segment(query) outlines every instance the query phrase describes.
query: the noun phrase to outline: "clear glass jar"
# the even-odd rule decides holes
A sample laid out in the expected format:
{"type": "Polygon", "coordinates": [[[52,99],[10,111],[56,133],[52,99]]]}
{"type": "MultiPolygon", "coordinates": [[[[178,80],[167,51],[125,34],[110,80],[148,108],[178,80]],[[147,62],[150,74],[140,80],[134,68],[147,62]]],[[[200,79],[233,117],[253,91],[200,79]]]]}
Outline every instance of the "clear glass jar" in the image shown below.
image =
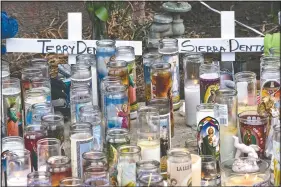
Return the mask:
{"type": "Polygon", "coordinates": [[[196,110],[197,108],[196,117],[197,122],[196,123],[198,127],[199,122],[204,118],[209,116],[214,118],[215,116],[215,108],[216,106],[214,104],[210,103],[202,103],[199,105],[197,105],[196,110]]]}
{"type": "Polygon", "coordinates": [[[248,71],[244,71],[235,74],[235,87],[237,92],[238,102],[238,114],[244,111],[252,110],[256,110],[257,108],[257,93],[256,74],[253,72],[248,71]]]}
{"type": "Polygon", "coordinates": [[[22,101],[20,84],[20,80],[16,78],[10,78],[2,81],[2,88],[1,88],[3,100],[3,110],[4,118],[3,120],[5,125],[3,130],[1,131],[5,132],[6,137],[7,136],[23,136],[22,112],[22,101]]]}
{"type": "Polygon", "coordinates": [[[34,78],[38,77],[42,77],[43,75],[42,76],[42,71],[41,69],[37,67],[34,68],[30,67],[26,67],[28,68],[24,68],[21,73],[21,83],[23,95],[23,97],[25,96],[25,92],[30,89],[32,88],[31,85],[31,80],[34,78]]]}
{"type": "Polygon", "coordinates": [[[82,154],[86,152],[91,151],[93,148],[93,142],[92,125],[89,123],[83,122],[85,123],[76,123],[71,126],[71,133],[70,137],[71,145],[71,158],[72,176],[81,178],[83,177],[82,158],[82,154]]]}
{"type": "Polygon", "coordinates": [[[167,168],[167,173],[168,185],[173,186],[187,186],[191,185],[192,179],[192,163],[191,156],[187,149],[185,148],[173,148],[168,151],[167,168]]]}
{"type": "Polygon", "coordinates": [[[49,66],[48,59],[44,58],[33,58],[32,60],[31,58],[30,65],[30,66],[35,67],[39,69],[41,69],[42,73],[42,76],[46,78],[50,78],[49,70],[49,66]]]}
{"type": "Polygon", "coordinates": [[[217,186],[218,167],[217,162],[215,157],[210,155],[201,155],[201,186],[217,186]]]}
{"type": "Polygon", "coordinates": [[[24,125],[39,125],[41,124],[41,120],[42,116],[43,116],[49,113],[54,113],[54,109],[51,103],[43,102],[45,103],[38,103],[32,104],[30,108],[28,109],[27,113],[26,124],[24,125]]]}
{"type": "Polygon", "coordinates": [[[107,155],[109,166],[109,170],[110,180],[112,185],[117,185],[117,148],[122,145],[125,145],[130,144],[130,140],[129,131],[126,129],[118,129],[112,128],[114,129],[109,129],[107,133],[106,139],[107,145],[106,143],[107,149],[107,155]]]}
{"type": "Polygon", "coordinates": [[[51,177],[50,179],[51,174],[49,172],[39,171],[40,172],[37,171],[30,173],[27,175],[27,187],[41,187],[45,186],[43,187],[51,186],[51,177]]]}
{"type": "Polygon", "coordinates": [[[272,163],[271,161],[272,166],[271,166],[273,170],[273,174],[271,178],[271,183],[275,186],[280,186],[280,124],[279,124],[275,126],[274,127],[273,144],[273,150],[272,163]]]}
{"type": "Polygon", "coordinates": [[[85,181],[85,185],[86,187],[90,186],[101,187],[112,187],[115,185],[110,185],[110,183],[108,179],[100,178],[90,178],[86,180],[85,181]]]}
{"type": "Polygon", "coordinates": [[[51,173],[51,176],[52,186],[59,186],[61,180],[67,177],[71,177],[71,161],[68,157],[64,156],[51,156],[47,161],[47,169],[46,171],[51,173]]]}
{"type": "Polygon", "coordinates": [[[42,119],[41,123],[42,125],[47,127],[47,130],[48,138],[56,138],[60,140],[62,142],[64,142],[65,137],[64,136],[64,117],[60,114],[47,114],[43,116],[42,115],[42,119]]]}
{"type": "Polygon", "coordinates": [[[116,60],[123,60],[127,62],[127,66],[129,74],[129,85],[128,89],[129,93],[130,109],[130,115],[131,119],[135,119],[137,116],[138,105],[137,101],[136,90],[137,87],[136,82],[136,70],[135,55],[134,48],[130,46],[121,46],[116,48],[116,60]]]}
{"type": "Polygon", "coordinates": [[[275,56],[262,56],[260,59],[260,76],[261,76],[263,71],[267,68],[278,67],[279,70],[280,68],[280,58],[275,56]]]}
{"type": "Polygon", "coordinates": [[[87,85],[91,90],[91,86],[92,78],[90,66],[85,64],[72,64],[71,69],[71,82],[72,86],[74,86],[87,85]]]}
{"type": "Polygon", "coordinates": [[[164,63],[168,63],[171,65],[172,81],[172,86],[171,93],[172,91],[173,108],[174,110],[178,110],[179,109],[181,105],[180,98],[180,82],[179,63],[179,56],[178,45],[178,41],[177,39],[167,38],[168,39],[163,39],[159,41],[159,46],[158,51],[163,57],[163,61],[164,63]]]}
{"type": "Polygon", "coordinates": [[[119,60],[117,61],[112,61],[108,62],[107,66],[108,70],[108,74],[109,76],[113,76],[120,77],[122,84],[128,87],[129,85],[129,78],[127,62],[123,60],[119,60]]]}
{"type": "Polygon", "coordinates": [[[233,136],[238,136],[237,117],[237,93],[235,90],[223,89],[225,90],[221,89],[216,91],[216,99],[217,107],[215,113],[215,118],[219,121],[220,127],[220,142],[224,142],[220,144],[220,159],[222,162],[226,160],[234,158],[236,150],[234,146],[234,141],[233,136]]]}
{"type": "Polygon", "coordinates": [[[141,149],[139,146],[129,145],[123,145],[119,147],[118,148],[118,163],[117,167],[118,173],[117,180],[118,178],[118,185],[121,186],[133,185],[135,186],[137,181],[136,174],[136,162],[140,161],[141,159],[141,149]]]}
{"type": "Polygon", "coordinates": [[[88,66],[96,66],[96,58],[94,54],[84,54],[82,55],[77,55],[76,58],[76,64],[80,64],[83,65],[81,64],[88,66]]]}
{"type": "Polygon", "coordinates": [[[23,150],[25,148],[24,145],[24,139],[22,137],[16,136],[10,136],[2,138],[2,152],[9,150],[10,151],[19,150],[23,150]]]}
{"type": "Polygon", "coordinates": [[[165,186],[163,181],[163,177],[159,174],[150,174],[152,175],[148,174],[150,175],[142,175],[138,180],[138,185],[141,186],[145,186],[158,187],[165,186]]]}
{"type": "Polygon", "coordinates": [[[130,128],[130,109],[128,97],[128,91],[126,86],[122,85],[111,85],[106,88],[105,98],[105,102],[106,114],[105,112],[106,127],[107,129],[114,128],[125,128],[129,130],[130,128]]]}
{"type": "Polygon", "coordinates": [[[10,71],[9,62],[2,60],[1,61],[1,67],[0,65],[1,73],[1,80],[5,80],[5,79],[10,77],[10,71]]]}
{"type": "Polygon", "coordinates": [[[75,187],[73,186],[78,187],[84,187],[84,184],[82,179],[74,177],[67,177],[63,179],[60,181],[60,182],[59,186],[62,187],[75,187]]]}
{"type": "Polygon", "coordinates": [[[83,175],[84,173],[83,179],[86,180],[90,178],[102,178],[109,179],[108,166],[107,158],[105,154],[103,152],[93,151],[89,151],[91,152],[87,152],[83,153],[82,157],[83,159],[83,175]]]}
{"type": "Polygon", "coordinates": [[[215,103],[215,91],[219,89],[220,85],[220,69],[218,65],[212,64],[201,64],[200,69],[199,67],[200,81],[200,99],[201,103],[215,103]]]}
{"type": "Polygon", "coordinates": [[[145,99],[146,105],[150,99],[151,101],[151,65],[155,63],[161,63],[162,61],[162,55],[157,52],[148,52],[143,55],[143,69],[144,73],[145,91],[145,99]]]}
{"type": "Polygon", "coordinates": [[[142,160],[137,162],[136,165],[136,169],[137,179],[139,179],[142,175],[159,174],[160,174],[160,162],[155,160],[148,160],[148,159],[146,160],[142,159],[142,160]]]}
{"type": "Polygon", "coordinates": [[[44,91],[46,95],[46,99],[48,103],[51,103],[51,85],[50,80],[49,78],[45,78],[35,77],[37,78],[32,78],[31,81],[31,88],[32,86],[31,90],[36,90],[40,91],[40,90],[44,91]]]}
{"type": "Polygon", "coordinates": [[[200,53],[185,53],[183,57],[184,77],[184,83],[185,103],[185,114],[186,124],[191,127],[196,128],[197,124],[196,123],[196,118],[193,117],[196,116],[196,106],[200,104],[200,94],[199,75],[199,71],[200,65],[204,63],[204,58],[202,54],[200,53]]]}

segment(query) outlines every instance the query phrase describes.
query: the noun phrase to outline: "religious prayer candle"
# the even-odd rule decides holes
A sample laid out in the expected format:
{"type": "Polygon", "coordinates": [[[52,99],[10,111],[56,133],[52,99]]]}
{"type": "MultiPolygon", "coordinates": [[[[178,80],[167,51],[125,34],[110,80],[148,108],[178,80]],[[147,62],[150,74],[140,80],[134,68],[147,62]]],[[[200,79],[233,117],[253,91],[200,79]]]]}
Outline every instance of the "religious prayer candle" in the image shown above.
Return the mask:
{"type": "Polygon", "coordinates": [[[199,105],[197,105],[196,110],[197,108],[196,117],[196,124],[198,127],[199,122],[204,118],[209,116],[211,117],[215,117],[215,105],[211,103],[203,103],[199,105]]]}
{"type": "Polygon", "coordinates": [[[6,129],[5,135],[8,136],[23,136],[22,117],[22,102],[21,95],[20,80],[16,78],[9,78],[7,79],[2,81],[2,89],[3,103],[4,119],[3,120],[6,125],[5,129],[6,129]]]}
{"type": "Polygon", "coordinates": [[[200,65],[204,63],[204,58],[202,54],[200,53],[185,53],[183,59],[183,65],[185,74],[184,75],[184,83],[185,103],[185,113],[186,125],[196,128],[197,125],[195,115],[196,117],[196,106],[200,104],[200,95],[199,74],[199,69],[200,65]]]}
{"type": "Polygon", "coordinates": [[[89,123],[83,122],[85,123],[76,123],[71,126],[71,134],[70,138],[71,142],[71,159],[72,175],[73,177],[77,177],[82,178],[83,176],[82,158],[82,154],[89,151],[93,149],[93,137],[92,133],[91,124],[89,123]]]}
{"type": "Polygon", "coordinates": [[[219,66],[218,66],[214,64],[201,64],[199,71],[200,75],[200,99],[201,103],[215,103],[215,91],[219,89],[220,85],[220,73],[219,66]]]}
{"type": "Polygon", "coordinates": [[[130,105],[130,117],[131,119],[135,119],[137,116],[138,105],[136,93],[137,86],[136,83],[137,82],[136,79],[137,78],[136,74],[136,70],[135,53],[134,48],[130,46],[120,46],[116,48],[116,60],[123,60],[127,62],[127,66],[129,74],[129,85],[128,89],[129,95],[128,93],[130,105]]]}
{"type": "Polygon", "coordinates": [[[114,61],[110,61],[107,63],[108,73],[109,76],[118,77],[121,79],[123,85],[129,87],[129,78],[127,62],[123,60],[118,60],[114,61]]]}
{"type": "Polygon", "coordinates": [[[54,111],[54,109],[51,103],[44,102],[42,103],[38,103],[32,104],[30,108],[28,109],[27,114],[28,114],[26,120],[25,124],[26,126],[31,125],[41,125],[41,120],[42,116],[49,113],[53,113],[54,111]]]}
{"type": "Polygon", "coordinates": [[[50,80],[49,78],[41,77],[35,77],[31,79],[31,89],[34,90],[41,90],[45,93],[46,101],[46,102],[51,103],[51,85],[50,80]]]}
{"type": "Polygon", "coordinates": [[[173,148],[168,151],[167,167],[167,171],[168,185],[171,186],[187,186],[191,185],[192,181],[192,161],[191,156],[186,148],[173,148]]]}
{"type": "Polygon", "coordinates": [[[201,157],[198,155],[191,154],[192,164],[192,186],[201,186],[201,157]]]}

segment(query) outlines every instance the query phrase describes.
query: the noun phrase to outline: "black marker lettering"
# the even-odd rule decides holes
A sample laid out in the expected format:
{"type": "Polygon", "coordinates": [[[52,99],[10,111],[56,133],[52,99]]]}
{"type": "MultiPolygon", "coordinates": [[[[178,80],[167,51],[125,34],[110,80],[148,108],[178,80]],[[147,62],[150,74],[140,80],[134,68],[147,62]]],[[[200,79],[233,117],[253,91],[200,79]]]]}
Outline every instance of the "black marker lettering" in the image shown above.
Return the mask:
{"type": "Polygon", "coordinates": [[[183,41],[181,45],[182,47],[183,48],[187,48],[184,50],[182,49],[181,51],[192,51],[190,52],[194,51],[195,47],[193,45],[189,45],[187,44],[191,41],[189,40],[185,40],[187,41],[183,41]],[[191,48],[191,50],[188,50],[188,48],[191,48]]]}
{"type": "Polygon", "coordinates": [[[233,39],[230,39],[229,42],[230,46],[229,44],[230,48],[230,52],[232,52],[238,49],[239,48],[239,44],[237,40],[233,39]],[[235,43],[232,43],[233,40],[235,43]]]}
{"type": "Polygon", "coordinates": [[[70,54],[74,54],[74,52],[75,46],[68,46],[71,50],[70,54]]]}
{"type": "Polygon", "coordinates": [[[62,48],[62,54],[66,54],[63,52],[66,52],[68,54],[67,50],[68,52],[68,46],[67,45],[63,45],[62,48]]]}
{"type": "Polygon", "coordinates": [[[82,54],[86,51],[87,47],[85,43],[82,41],[77,41],[77,54],[82,54]],[[84,48],[81,52],[79,49],[80,49],[80,43],[83,44],[84,44],[84,48]]]}
{"type": "Polygon", "coordinates": [[[58,44],[56,47],[56,54],[61,54],[62,53],[61,48],[60,44],[59,46],[58,44]],[[59,53],[59,51],[60,51],[60,52],[59,53]]]}
{"type": "Polygon", "coordinates": [[[42,51],[43,55],[45,52],[44,48],[45,50],[45,42],[51,42],[51,40],[37,40],[37,42],[42,42],[43,43],[42,47],[42,51]]]}
{"type": "Polygon", "coordinates": [[[46,53],[54,53],[52,51],[54,48],[54,46],[46,46],[46,53]]]}

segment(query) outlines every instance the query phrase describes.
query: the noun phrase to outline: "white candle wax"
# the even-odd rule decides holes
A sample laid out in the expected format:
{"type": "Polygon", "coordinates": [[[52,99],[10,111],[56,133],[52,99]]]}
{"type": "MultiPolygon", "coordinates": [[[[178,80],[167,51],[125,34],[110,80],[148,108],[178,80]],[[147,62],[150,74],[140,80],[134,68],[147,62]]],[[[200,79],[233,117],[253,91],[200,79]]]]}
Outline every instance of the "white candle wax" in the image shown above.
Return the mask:
{"type": "Polygon", "coordinates": [[[146,160],[151,159],[156,160],[160,162],[160,141],[158,140],[138,140],[138,141],[137,145],[141,147],[141,156],[142,160],[146,160]]]}
{"type": "Polygon", "coordinates": [[[98,91],[97,80],[97,71],[96,66],[92,65],[94,66],[91,66],[92,83],[92,96],[93,100],[92,101],[93,105],[98,105],[98,94],[97,89],[98,91]]]}
{"type": "Polygon", "coordinates": [[[8,177],[7,182],[7,186],[10,187],[23,186],[27,186],[27,173],[26,176],[21,176],[17,177],[13,176],[15,177],[8,177]]]}
{"type": "Polygon", "coordinates": [[[200,104],[200,86],[197,84],[185,85],[184,91],[185,93],[185,112],[186,124],[190,126],[196,126],[196,117],[195,119],[196,113],[196,106],[200,104]]]}
{"type": "MultiPolygon", "coordinates": [[[[253,186],[266,181],[266,180],[260,177],[255,174],[245,174],[244,176],[242,175],[233,176],[226,179],[225,186],[253,186]]],[[[270,183],[265,183],[268,184],[270,183]]],[[[266,184],[265,186],[267,186],[266,184]]]]}
{"type": "Polygon", "coordinates": [[[208,116],[213,117],[214,117],[214,110],[212,109],[203,109],[199,111],[198,110],[196,114],[197,124],[198,125],[200,121],[204,118],[208,116]]]}
{"type": "Polygon", "coordinates": [[[198,155],[191,154],[192,162],[192,186],[201,186],[201,157],[198,155]]]}
{"type": "Polygon", "coordinates": [[[236,86],[237,93],[238,103],[240,103],[247,104],[248,102],[248,83],[246,82],[238,82],[236,86]]]}
{"type": "Polygon", "coordinates": [[[215,79],[219,78],[219,74],[217,73],[203,73],[205,74],[201,74],[200,77],[202,79],[215,79]]]}

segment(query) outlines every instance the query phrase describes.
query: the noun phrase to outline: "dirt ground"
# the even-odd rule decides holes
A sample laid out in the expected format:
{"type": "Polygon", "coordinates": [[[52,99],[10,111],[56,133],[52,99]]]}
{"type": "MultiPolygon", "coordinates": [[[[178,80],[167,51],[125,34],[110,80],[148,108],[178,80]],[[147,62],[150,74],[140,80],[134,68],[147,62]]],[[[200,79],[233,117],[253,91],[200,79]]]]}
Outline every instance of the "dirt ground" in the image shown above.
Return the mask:
{"type": "MultiPolygon", "coordinates": [[[[67,25],[65,22],[68,12],[82,12],[83,18],[83,39],[87,38],[90,31],[91,22],[90,21],[87,13],[85,10],[83,2],[27,2],[2,2],[2,11],[6,11],[10,15],[12,15],[18,19],[19,23],[19,32],[17,37],[33,37],[37,34],[50,26],[58,26],[62,25],[63,36],[67,37],[67,25]]],[[[238,1],[234,2],[205,2],[210,6],[221,11],[231,10],[235,11],[235,19],[256,29],[264,33],[273,33],[279,31],[277,14],[280,9],[280,2],[245,2],[238,1]]],[[[184,21],[186,32],[185,37],[198,37],[202,38],[213,37],[220,37],[220,15],[211,11],[197,1],[189,2],[192,7],[191,11],[182,15],[184,21]]],[[[261,54],[253,53],[249,53],[245,54],[236,54],[236,60],[246,63],[245,70],[253,71],[259,74],[259,59],[261,54]]],[[[9,54],[1,57],[8,60],[11,64],[12,73],[19,71],[26,60],[22,58],[22,54],[9,54]]],[[[137,71],[138,79],[137,83],[138,89],[138,101],[144,101],[144,94],[143,71],[140,58],[137,63],[137,71]]],[[[236,37],[258,37],[259,35],[243,27],[236,25],[236,37]]],[[[159,8],[163,2],[147,2],[146,6],[149,10],[149,14],[160,10],[159,8]]],[[[215,60],[219,60],[220,56],[219,54],[205,54],[205,58],[211,58],[215,60]]],[[[183,86],[183,75],[184,73],[181,67],[181,89],[183,86]]],[[[183,98],[183,89],[182,88],[181,97],[183,98]]]]}

